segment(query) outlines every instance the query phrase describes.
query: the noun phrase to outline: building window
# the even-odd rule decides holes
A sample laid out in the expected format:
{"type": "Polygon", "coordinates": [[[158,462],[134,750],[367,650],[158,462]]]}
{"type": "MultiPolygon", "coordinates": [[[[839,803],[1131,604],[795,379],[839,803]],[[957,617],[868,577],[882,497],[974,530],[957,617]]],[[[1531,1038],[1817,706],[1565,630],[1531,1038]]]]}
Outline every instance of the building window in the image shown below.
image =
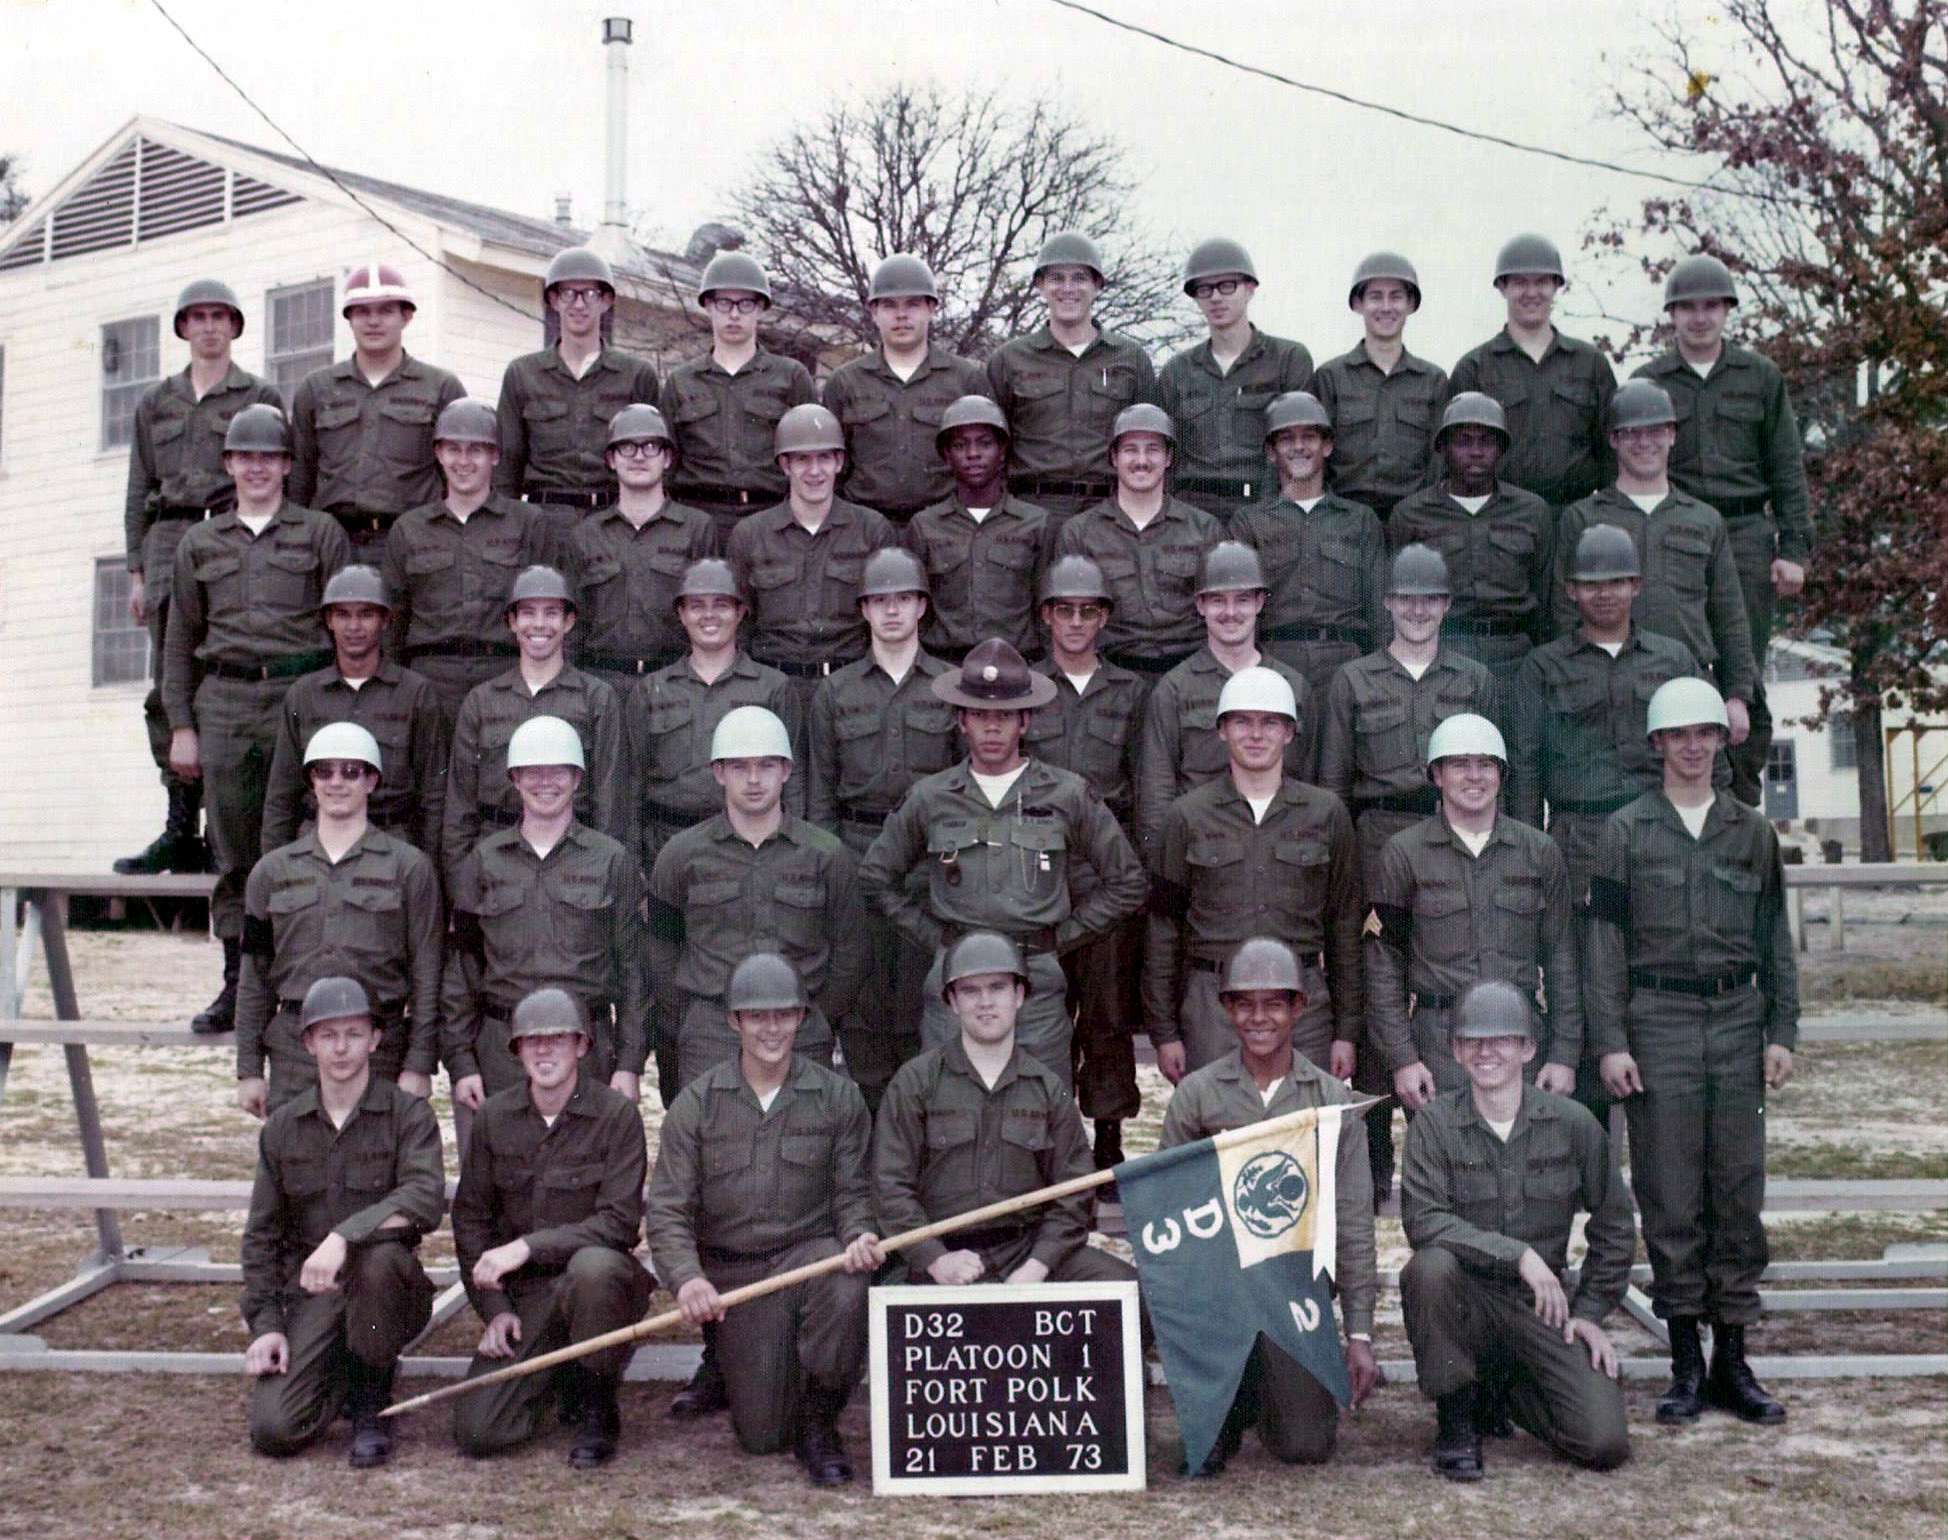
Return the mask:
{"type": "Polygon", "coordinates": [[[268,334],[266,364],[268,377],[289,403],[299,382],[309,373],[332,362],[333,333],[333,283],[328,280],[272,290],[267,295],[268,334]]]}
{"type": "Polygon", "coordinates": [[[1851,716],[1836,710],[1830,715],[1827,727],[1828,740],[1830,748],[1830,769],[1835,772],[1858,770],[1857,748],[1851,716]]]}
{"type": "Polygon", "coordinates": [[[143,392],[159,378],[160,368],[158,317],[150,316],[103,325],[101,346],[102,378],[102,447],[107,450],[127,445],[131,440],[134,415],[143,392]]]}
{"type": "Polygon", "coordinates": [[[128,608],[132,576],[127,569],[124,557],[100,558],[95,565],[92,626],[93,684],[97,687],[138,682],[148,679],[150,644],[148,629],[132,620],[128,608]]]}

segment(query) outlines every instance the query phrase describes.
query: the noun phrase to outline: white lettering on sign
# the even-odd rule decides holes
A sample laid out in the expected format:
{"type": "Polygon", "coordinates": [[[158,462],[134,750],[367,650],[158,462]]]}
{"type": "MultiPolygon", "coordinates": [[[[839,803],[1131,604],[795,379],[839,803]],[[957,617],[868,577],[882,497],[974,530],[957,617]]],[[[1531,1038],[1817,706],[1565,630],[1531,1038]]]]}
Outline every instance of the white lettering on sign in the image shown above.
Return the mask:
{"type": "Polygon", "coordinates": [[[1140,1237],[1142,1245],[1151,1255],[1159,1255],[1175,1249],[1183,1242],[1185,1230],[1193,1239],[1210,1240],[1220,1235],[1225,1228],[1225,1211],[1221,1200],[1214,1198],[1207,1203],[1182,1211],[1183,1225],[1181,1229],[1176,1219],[1164,1219],[1160,1230],[1154,1222],[1145,1224],[1140,1237]]]}

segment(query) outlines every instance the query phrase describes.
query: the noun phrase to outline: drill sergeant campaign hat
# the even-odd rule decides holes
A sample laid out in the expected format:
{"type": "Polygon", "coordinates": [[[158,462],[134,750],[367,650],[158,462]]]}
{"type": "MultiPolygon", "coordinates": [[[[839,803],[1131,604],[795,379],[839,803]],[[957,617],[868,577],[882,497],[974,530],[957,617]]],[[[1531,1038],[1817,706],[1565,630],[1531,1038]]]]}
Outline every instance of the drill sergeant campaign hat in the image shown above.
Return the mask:
{"type": "Polygon", "coordinates": [[[1057,689],[1051,680],[1030,670],[1019,652],[1001,638],[991,638],[971,647],[959,671],[937,675],[929,685],[936,696],[952,705],[975,710],[1034,710],[1052,701],[1057,689]]]}

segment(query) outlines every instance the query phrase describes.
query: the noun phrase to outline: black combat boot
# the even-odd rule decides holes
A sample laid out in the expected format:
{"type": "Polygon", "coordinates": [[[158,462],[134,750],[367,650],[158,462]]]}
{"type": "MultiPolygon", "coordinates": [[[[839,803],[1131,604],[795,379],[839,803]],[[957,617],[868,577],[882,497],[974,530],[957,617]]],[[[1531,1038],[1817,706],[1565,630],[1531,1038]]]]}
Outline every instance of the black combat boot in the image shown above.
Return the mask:
{"type": "Polygon", "coordinates": [[[1509,1375],[1506,1365],[1498,1359],[1490,1358],[1483,1361],[1477,1372],[1475,1418],[1477,1429],[1484,1438],[1514,1438],[1515,1432],[1509,1408],[1509,1375]]]}
{"type": "Polygon", "coordinates": [[[1483,1479],[1484,1469],[1481,1438],[1476,1419],[1476,1388],[1473,1384],[1436,1398],[1437,1436],[1432,1455],[1432,1468],[1450,1481],[1475,1482],[1483,1479]]]}
{"type": "MultiPolygon", "coordinates": [[[[1242,1447],[1246,1430],[1256,1419],[1258,1411],[1256,1384],[1241,1383],[1240,1389],[1221,1427],[1216,1441],[1200,1466],[1193,1472],[1189,1468],[1187,1459],[1180,1461],[1179,1474],[1194,1479],[1210,1479],[1221,1475],[1227,1467],[1229,1459],[1236,1456],[1242,1447]]],[[[1248,1369],[1246,1379],[1252,1377],[1248,1369]]]]}
{"type": "Polygon", "coordinates": [[[348,1401],[353,1424],[353,1439],[349,1457],[350,1467],[357,1469],[373,1468],[390,1462],[394,1451],[394,1439],[390,1421],[380,1415],[392,1402],[393,1370],[374,1370],[355,1358],[350,1363],[348,1401]]]}
{"type": "Polygon", "coordinates": [[[1673,1317],[1668,1320],[1672,1366],[1672,1381],[1656,1404],[1656,1421],[1667,1424],[1693,1422],[1700,1416],[1703,1406],[1703,1386],[1706,1370],[1699,1332],[1699,1320],[1694,1317],[1673,1317]]]}
{"type": "Polygon", "coordinates": [[[570,1465],[579,1470],[595,1469],[610,1462],[616,1455],[619,1441],[620,1421],[617,1379],[579,1370],[581,1415],[569,1456],[570,1465]]]}
{"type": "Polygon", "coordinates": [[[127,875],[153,875],[166,872],[197,873],[209,870],[208,850],[198,831],[202,798],[201,786],[191,783],[172,783],[168,788],[168,802],[164,829],[145,849],[135,855],[114,860],[113,871],[127,875]]]}
{"type": "Polygon", "coordinates": [[[823,1487],[850,1483],[853,1479],[853,1468],[837,1432],[837,1421],[850,1397],[850,1387],[831,1387],[813,1380],[805,1384],[800,1411],[800,1426],[794,1449],[795,1458],[803,1465],[812,1484],[823,1487]]]}
{"type": "Polygon", "coordinates": [[[234,1027],[242,944],[236,939],[223,939],[224,964],[222,988],[206,1008],[192,1019],[191,1030],[199,1034],[212,1035],[232,1031],[234,1027]]]}
{"type": "Polygon", "coordinates": [[[1124,1156],[1121,1135],[1122,1124],[1119,1120],[1097,1119],[1094,1126],[1094,1166],[1096,1170],[1105,1170],[1123,1162],[1124,1156]]]}
{"type": "Polygon", "coordinates": [[[1755,1424],[1776,1425],[1786,1420],[1787,1409],[1758,1382],[1745,1356],[1745,1327],[1714,1323],[1711,1362],[1705,1385],[1705,1397],[1708,1404],[1729,1411],[1742,1420],[1755,1424]]]}
{"type": "Polygon", "coordinates": [[[726,1409],[729,1404],[721,1370],[716,1359],[716,1345],[720,1322],[707,1322],[703,1327],[703,1355],[693,1379],[672,1400],[668,1415],[678,1420],[695,1420],[726,1409]]]}

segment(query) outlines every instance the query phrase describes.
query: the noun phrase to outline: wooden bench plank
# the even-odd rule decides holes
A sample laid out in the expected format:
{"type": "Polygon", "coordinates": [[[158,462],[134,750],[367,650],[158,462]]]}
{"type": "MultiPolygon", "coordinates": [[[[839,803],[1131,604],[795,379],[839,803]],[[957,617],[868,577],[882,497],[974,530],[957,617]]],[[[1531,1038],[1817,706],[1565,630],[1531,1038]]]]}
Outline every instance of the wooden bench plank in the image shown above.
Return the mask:
{"type": "Polygon", "coordinates": [[[117,898],[146,898],[165,897],[208,898],[213,891],[215,877],[204,874],[127,875],[111,873],[56,873],[28,871],[24,872],[0,872],[0,889],[49,892],[71,895],[117,898]]]}
{"type": "MultiPolygon", "coordinates": [[[[0,1208],[99,1209],[137,1209],[247,1211],[253,1184],[248,1180],[102,1178],[64,1176],[60,1177],[0,1177],[0,1208]]],[[[457,1179],[446,1180],[446,1196],[449,1203],[457,1187],[457,1179]]]]}
{"type": "Polygon", "coordinates": [[[1924,1212],[1948,1207],[1948,1180],[1920,1179],[1887,1180],[1865,1179],[1769,1179],[1766,1184],[1765,1207],[1767,1211],[1808,1210],[1830,1210],[1838,1212],[1893,1211],[1924,1212]]]}
{"type": "Polygon", "coordinates": [[[135,1047],[230,1047],[234,1042],[234,1034],[196,1034],[188,1024],[94,1020],[67,1021],[29,1018],[0,1018],[0,1042],[48,1045],[84,1044],[135,1047]]]}

